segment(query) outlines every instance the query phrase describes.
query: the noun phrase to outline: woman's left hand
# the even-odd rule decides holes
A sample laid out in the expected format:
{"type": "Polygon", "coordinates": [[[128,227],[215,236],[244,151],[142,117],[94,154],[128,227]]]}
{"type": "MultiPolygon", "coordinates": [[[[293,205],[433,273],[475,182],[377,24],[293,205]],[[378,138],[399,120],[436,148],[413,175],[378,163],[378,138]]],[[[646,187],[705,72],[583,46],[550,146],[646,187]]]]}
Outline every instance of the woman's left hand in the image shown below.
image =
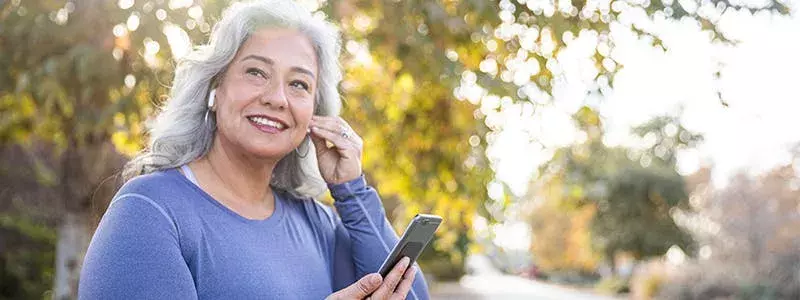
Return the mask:
{"type": "Polygon", "coordinates": [[[329,184],[340,184],[354,179],[361,176],[362,170],[361,159],[363,147],[363,140],[352,129],[348,123],[339,117],[313,116],[311,122],[311,137],[316,149],[316,153],[320,172],[324,180],[329,184]],[[329,148],[328,142],[333,145],[329,148]]]}

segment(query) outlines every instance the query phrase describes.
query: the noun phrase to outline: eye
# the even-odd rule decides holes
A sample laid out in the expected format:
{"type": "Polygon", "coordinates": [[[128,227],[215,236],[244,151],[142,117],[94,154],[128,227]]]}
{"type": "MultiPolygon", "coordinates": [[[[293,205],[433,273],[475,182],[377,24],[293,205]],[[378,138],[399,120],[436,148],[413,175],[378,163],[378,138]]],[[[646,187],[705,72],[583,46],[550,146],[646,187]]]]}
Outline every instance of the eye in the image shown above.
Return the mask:
{"type": "Polygon", "coordinates": [[[290,83],[290,86],[297,88],[300,88],[306,91],[309,91],[309,87],[310,88],[308,84],[304,82],[299,80],[295,80],[290,83]]]}
{"type": "Polygon", "coordinates": [[[247,74],[250,75],[265,78],[263,79],[268,79],[268,77],[265,72],[257,68],[248,68],[246,71],[247,74]]]}

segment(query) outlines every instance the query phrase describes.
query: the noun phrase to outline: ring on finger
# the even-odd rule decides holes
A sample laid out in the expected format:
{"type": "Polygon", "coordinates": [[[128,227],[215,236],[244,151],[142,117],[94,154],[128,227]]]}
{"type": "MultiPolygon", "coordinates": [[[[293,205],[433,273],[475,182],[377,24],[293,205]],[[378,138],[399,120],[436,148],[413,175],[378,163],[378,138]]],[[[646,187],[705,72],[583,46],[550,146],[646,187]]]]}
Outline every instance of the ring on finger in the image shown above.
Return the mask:
{"type": "Polygon", "coordinates": [[[341,129],[341,136],[346,139],[349,139],[350,135],[349,131],[346,127],[342,126],[341,129]]]}

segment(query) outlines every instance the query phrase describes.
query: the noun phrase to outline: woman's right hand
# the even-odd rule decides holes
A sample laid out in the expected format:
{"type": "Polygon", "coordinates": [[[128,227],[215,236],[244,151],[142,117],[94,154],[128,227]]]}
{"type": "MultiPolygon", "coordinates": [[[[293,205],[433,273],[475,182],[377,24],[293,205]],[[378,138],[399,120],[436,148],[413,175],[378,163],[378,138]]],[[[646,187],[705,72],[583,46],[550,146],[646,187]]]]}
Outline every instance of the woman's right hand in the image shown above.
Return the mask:
{"type": "Polygon", "coordinates": [[[327,297],[326,300],[342,300],[367,299],[389,299],[396,300],[405,299],[410,290],[416,274],[415,267],[409,267],[410,258],[405,257],[397,263],[384,280],[376,273],[369,274],[363,277],[353,284],[327,297]]]}

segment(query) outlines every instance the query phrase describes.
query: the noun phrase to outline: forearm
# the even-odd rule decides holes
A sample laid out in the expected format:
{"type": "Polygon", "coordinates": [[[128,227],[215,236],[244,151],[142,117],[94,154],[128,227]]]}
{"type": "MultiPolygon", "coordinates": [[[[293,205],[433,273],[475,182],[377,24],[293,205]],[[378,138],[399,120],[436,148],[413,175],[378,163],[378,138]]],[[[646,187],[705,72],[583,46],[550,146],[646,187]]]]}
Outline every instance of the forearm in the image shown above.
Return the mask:
{"type": "Polygon", "coordinates": [[[331,192],[335,200],[335,205],[343,223],[349,234],[352,245],[352,252],[355,262],[358,277],[377,271],[386,256],[398,241],[398,237],[386,218],[382,204],[376,191],[367,185],[364,179],[361,177],[352,181],[342,184],[330,186],[331,192]]]}
{"type": "MultiPolygon", "coordinates": [[[[370,273],[377,272],[384,260],[399,241],[398,236],[388,221],[381,201],[377,192],[366,184],[365,179],[361,177],[346,183],[330,186],[331,193],[335,200],[335,205],[350,238],[352,258],[355,266],[356,279],[370,273]]],[[[428,299],[428,290],[422,272],[418,269],[412,289],[408,296],[409,299],[428,299]]]]}

